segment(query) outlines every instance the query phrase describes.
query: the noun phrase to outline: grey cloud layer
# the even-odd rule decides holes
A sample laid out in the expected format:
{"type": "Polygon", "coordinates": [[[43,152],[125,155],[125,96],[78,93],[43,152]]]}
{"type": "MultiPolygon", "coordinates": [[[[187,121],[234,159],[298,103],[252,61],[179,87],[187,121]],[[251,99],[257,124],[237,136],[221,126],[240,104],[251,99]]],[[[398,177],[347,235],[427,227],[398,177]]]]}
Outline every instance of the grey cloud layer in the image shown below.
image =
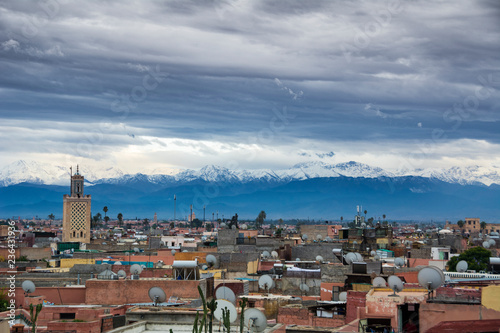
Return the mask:
{"type": "MultiPolygon", "coordinates": [[[[31,127],[38,121],[57,121],[56,128],[65,132],[65,122],[74,124],[108,122],[119,123],[112,133],[125,138],[107,138],[99,142],[111,146],[127,145],[138,135],[200,139],[220,138],[233,143],[268,127],[276,109],[286,108],[295,118],[276,135],[272,142],[289,142],[304,138],[337,142],[345,140],[359,141],[390,140],[403,142],[430,139],[435,128],[445,130],[447,139],[466,138],[498,142],[500,67],[500,7],[497,1],[452,1],[448,2],[420,1],[382,2],[360,1],[178,1],[161,2],[125,1],[53,2],[58,6],[42,7],[48,2],[7,2],[0,7],[0,118],[19,128],[31,127]],[[144,79],[157,68],[162,74],[161,81],[151,89],[143,89],[154,81],[144,79]],[[473,98],[483,83],[480,78],[486,80],[488,96],[484,93],[475,106],[473,98]],[[469,111],[449,111],[456,103],[471,102],[469,111]],[[127,102],[116,102],[124,95],[133,95],[127,102]]],[[[73,133],[88,133],[88,126],[76,126],[73,133]]],[[[51,139],[73,141],[73,135],[61,138],[60,133],[51,139]]],[[[19,148],[29,150],[29,144],[19,148]]]]}

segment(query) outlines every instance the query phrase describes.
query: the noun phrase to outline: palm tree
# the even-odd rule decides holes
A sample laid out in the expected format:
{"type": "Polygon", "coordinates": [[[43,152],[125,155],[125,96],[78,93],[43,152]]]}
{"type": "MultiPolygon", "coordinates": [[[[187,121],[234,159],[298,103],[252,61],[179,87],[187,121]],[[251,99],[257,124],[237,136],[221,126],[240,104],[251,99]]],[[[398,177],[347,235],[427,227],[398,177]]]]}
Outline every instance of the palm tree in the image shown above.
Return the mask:
{"type": "Polygon", "coordinates": [[[49,220],[52,220],[50,221],[54,220],[55,216],[52,212],[50,215],[48,215],[49,220]]]}
{"type": "Polygon", "coordinates": [[[108,211],[108,207],[106,206],[104,206],[103,210],[105,214],[105,217],[108,216],[106,215],[108,211]]]}
{"type": "Polygon", "coordinates": [[[263,223],[266,218],[266,215],[265,211],[261,211],[258,215],[257,219],[256,220],[257,227],[258,229],[260,225],[261,227],[263,223]]]}
{"type": "Polygon", "coordinates": [[[487,223],[485,221],[481,221],[483,222],[480,222],[480,226],[481,230],[482,230],[486,229],[487,223]]]}
{"type": "Polygon", "coordinates": [[[123,215],[120,211],[120,213],[118,213],[117,217],[119,226],[122,226],[123,224],[123,215]]]}
{"type": "Polygon", "coordinates": [[[386,215],[384,214],[382,216],[384,221],[386,219],[386,215]]]}
{"type": "Polygon", "coordinates": [[[343,222],[343,216],[340,217],[341,225],[343,222]]]}
{"type": "Polygon", "coordinates": [[[464,224],[465,224],[463,220],[459,220],[458,222],[457,220],[457,224],[460,229],[463,229],[464,224]]]}
{"type": "Polygon", "coordinates": [[[367,210],[364,210],[365,219],[366,221],[367,210]]]}

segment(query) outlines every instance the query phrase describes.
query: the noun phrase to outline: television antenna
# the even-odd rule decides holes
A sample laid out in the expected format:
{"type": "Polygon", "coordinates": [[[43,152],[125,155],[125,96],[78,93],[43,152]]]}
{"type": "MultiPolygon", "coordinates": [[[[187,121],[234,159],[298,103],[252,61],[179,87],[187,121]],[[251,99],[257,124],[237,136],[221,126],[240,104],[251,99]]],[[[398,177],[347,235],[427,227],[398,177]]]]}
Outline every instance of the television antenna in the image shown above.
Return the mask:
{"type": "Polygon", "coordinates": [[[22,284],[22,288],[26,294],[29,294],[34,292],[36,288],[34,283],[33,282],[29,280],[25,280],[22,284]]]}
{"type": "Polygon", "coordinates": [[[217,288],[215,296],[219,300],[226,300],[232,303],[232,304],[236,304],[236,297],[233,291],[229,288],[225,286],[224,286],[217,288]]]}
{"type": "Polygon", "coordinates": [[[394,275],[390,275],[388,279],[388,283],[389,287],[393,290],[394,293],[387,296],[394,297],[399,296],[395,293],[402,291],[403,289],[403,284],[400,278],[394,275]]]}
{"type": "Polygon", "coordinates": [[[230,302],[226,300],[221,299],[217,299],[216,302],[216,309],[214,312],[214,316],[218,321],[222,322],[223,320],[223,314],[222,310],[226,308],[229,312],[229,319],[231,323],[235,321],[237,317],[237,311],[235,306],[230,302]]]}
{"type": "Polygon", "coordinates": [[[273,280],[270,276],[266,274],[261,276],[258,281],[259,287],[261,289],[263,289],[269,292],[273,285],[273,280]]]}
{"type": "Polygon", "coordinates": [[[166,298],[166,295],[164,291],[159,287],[153,287],[149,289],[148,294],[150,298],[154,303],[154,306],[158,306],[158,303],[162,303],[165,302],[166,298]]]}
{"type": "Polygon", "coordinates": [[[245,325],[245,327],[253,332],[261,332],[265,330],[267,326],[267,321],[266,317],[263,312],[255,308],[249,308],[244,311],[245,325]]]}
{"type": "Polygon", "coordinates": [[[372,283],[373,287],[378,288],[386,287],[386,280],[382,277],[375,277],[372,283]]]}

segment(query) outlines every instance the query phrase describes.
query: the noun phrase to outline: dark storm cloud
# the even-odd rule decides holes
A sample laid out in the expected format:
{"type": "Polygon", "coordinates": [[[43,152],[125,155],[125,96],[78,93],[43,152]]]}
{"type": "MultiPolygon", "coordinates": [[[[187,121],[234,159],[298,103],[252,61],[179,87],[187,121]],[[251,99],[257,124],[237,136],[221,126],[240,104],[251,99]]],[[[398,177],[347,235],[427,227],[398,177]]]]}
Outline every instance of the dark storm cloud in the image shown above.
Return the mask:
{"type": "MultiPolygon", "coordinates": [[[[447,132],[446,139],[475,139],[498,143],[500,73],[499,68],[500,41],[499,6],[495,1],[458,1],[448,2],[418,1],[384,2],[354,1],[177,1],[161,2],[132,1],[46,2],[7,2],[0,9],[0,118],[19,128],[30,127],[30,122],[43,121],[43,126],[66,131],[64,124],[114,123],[113,131],[107,134],[126,137],[102,140],[108,145],[125,146],[142,134],[162,138],[215,139],[234,142],[268,128],[276,112],[286,106],[294,118],[275,136],[270,144],[298,141],[303,138],[333,142],[339,140],[368,141],[379,140],[408,141],[429,139],[436,128],[447,132]],[[469,110],[452,109],[460,103],[469,110]]],[[[88,125],[72,129],[83,134],[89,131],[88,125]]],[[[64,136],[53,138],[71,143],[71,136],[64,140],[64,136]]]]}

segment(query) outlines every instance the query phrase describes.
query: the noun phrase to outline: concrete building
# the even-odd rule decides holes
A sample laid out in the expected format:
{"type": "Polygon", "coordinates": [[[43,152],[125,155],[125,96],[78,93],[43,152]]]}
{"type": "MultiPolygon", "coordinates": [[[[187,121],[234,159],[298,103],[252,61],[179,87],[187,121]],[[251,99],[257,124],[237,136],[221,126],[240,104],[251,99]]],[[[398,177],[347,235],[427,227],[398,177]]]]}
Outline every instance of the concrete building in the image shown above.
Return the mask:
{"type": "Polygon", "coordinates": [[[70,195],[63,195],[63,227],[62,242],[73,242],[90,243],[91,233],[91,195],[84,195],[84,177],[79,174],[79,170],[77,165],[77,170],[75,174],[71,176],[71,182],[70,195]]]}

